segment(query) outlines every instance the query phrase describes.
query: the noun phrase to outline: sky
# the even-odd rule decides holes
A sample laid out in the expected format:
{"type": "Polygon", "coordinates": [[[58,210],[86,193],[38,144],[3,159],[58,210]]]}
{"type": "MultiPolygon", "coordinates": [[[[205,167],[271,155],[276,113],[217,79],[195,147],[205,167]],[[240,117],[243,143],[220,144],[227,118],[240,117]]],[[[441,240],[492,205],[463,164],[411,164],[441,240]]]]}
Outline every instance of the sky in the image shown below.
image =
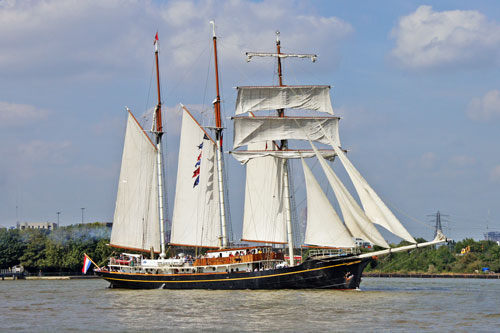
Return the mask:
{"type": "MultiPolygon", "coordinates": [[[[96,1],[56,0],[32,1],[0,0],[0,202],[0,226],[11,227],[18,221],[56,221],[58,211],[61,226],[81,222],[83,209],[85,222],[112,221],[128,106],[139,119],[146,121],[156,102],[153,37],[159,32],[161,84],[166,131],[166,161],[169,216],[173,205],[181,115],[179,103],[187,105],[205,126],[212,123],[211,103],[215,97],[210,19],[216,21],[224,123],[227,128],[224,151],[231,150],[231,122],[238,85],[268,85],[278,83],[274,60],[256,59],[246,63],[245,51],[273,52],[275,48],[275,31],[279,29],[283,52],[313,53],[319,55],[316,64],[304,59],[284,60],[284,84],[323,84],[332,86],[332,101],[335,114],[342,117],[340,131],[343,148],[348,149],[349,158],[413,235],[429,239],[433,237],[433,213],[442,212],[444,230],[448,237],[458,240],[468,237],[481,239],[485,231],[500,231],[500,3],[496,1],[288,1],[282,0],[266,1],[145,1],[123,0],[96,1]]],[[[235,240],[240,236],[245,172],[232,157],[226,156],[231,214],[235,240]]],[[[298,193],[295,199],[299,213],[306,205],[298,193]]],[[[300,171],[293,184],[304,187],[300,171]]],[[[324,178],[317,172],[320,183],[326,183],[324,178]]],[[[343,180],[349,181],[336,165],[343,180]]]]}

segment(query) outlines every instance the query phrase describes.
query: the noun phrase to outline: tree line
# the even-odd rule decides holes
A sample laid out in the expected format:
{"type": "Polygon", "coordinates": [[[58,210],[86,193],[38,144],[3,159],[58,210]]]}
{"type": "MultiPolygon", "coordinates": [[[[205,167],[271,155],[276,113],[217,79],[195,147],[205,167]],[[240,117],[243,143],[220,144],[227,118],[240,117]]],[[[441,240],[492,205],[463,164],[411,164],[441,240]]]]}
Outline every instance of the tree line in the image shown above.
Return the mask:
{"type": "Polygon", "coordinates": [[[64,226],[50,231],[43,229],[29,229],[21,230],[0,228],[0,269],[4,269],[18,265],[22,265],[27,271],[32,273],[41,271],[46,272],[72,272],[81,271],[84,253],[88,254],[97,264],[102,265],[107,262],[107,259],[114,250],[108,246],[110,235],[110,229],[101,223],[92,223],[79,225],[64,226]]]}
{"type": "MultiPolygon", "coordinates": [[[[101,223],[81,224],[60,227],[51,231],[40,229],[28,229],[24,230],[0,228],[0,269],[4,269],[18,265],[22,265],[28,272],[35,273],[40,271],[47,272],[75,272],[81,270],[83,262],[83,254],[87,253],[99,266],[106,264],[109,257],[115,250],[108,246],[110,235],[110,228],[101,223]]],[[[429,273],[443,273],[447,272],[464,273],[473,273],[487,266],[491,271],[500,272],[500,246],[494,241],[476,241],[469,238],[461,241],[434,247],[419,248],[408,252],[400,252],[380,257],[369,265],[366,270],[374,272],[429,273]]],[[[401,242],[398,246],[409,245],[405,242],[401,242]]],[[[418,242],[424,242],[424,239],[417,239],[418,242]]]]}
{"type": "MultiPolygon", "coordinates": [[[[440,246],[420,248],[407,252],[403,252],[393,253],[389,255],[383,256],[374,261],[367,267],[366,271],[389,273],[393,272],[406,273],[470,273],[481,272],[483,268],[488,268],[492,272],[500,272],[500,247],[496,242],[483,240],[479,241],[474,241],[471,237],[461,241],[440,245],[440,246]]],[[[402,242],[397,246],[410,245],[406,242],[402,242]]],[[[416,239],[419,243],[425,241],[425,239],[416,239]]]]}

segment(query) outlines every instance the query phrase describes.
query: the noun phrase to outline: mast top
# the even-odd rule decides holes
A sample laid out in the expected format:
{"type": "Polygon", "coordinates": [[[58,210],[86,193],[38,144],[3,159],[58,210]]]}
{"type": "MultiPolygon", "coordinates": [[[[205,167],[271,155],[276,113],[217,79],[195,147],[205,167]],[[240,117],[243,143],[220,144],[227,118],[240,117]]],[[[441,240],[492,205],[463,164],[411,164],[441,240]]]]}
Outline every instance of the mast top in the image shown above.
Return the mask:
{"type": "Polygon", "coordinates": [[[216,21],[212,20],[208,22],[212,25],[213,34],[213,37],[216,38],[215,27],[215,22],[216,21]]]}
{"type": "Polygon", "coordinates": [[[161,105],[162,105],[161,101],[160,78],[159,68],[158,51],[158,44],[159,40],[158,36],[158,32],[156,32],[154,43],[155,49],[156,76],[157,82],[157,91],[158,101],[155,112],[155,131],[158,136],[159,140],[163,132],[162,118],[161,111],[161,105]]]}

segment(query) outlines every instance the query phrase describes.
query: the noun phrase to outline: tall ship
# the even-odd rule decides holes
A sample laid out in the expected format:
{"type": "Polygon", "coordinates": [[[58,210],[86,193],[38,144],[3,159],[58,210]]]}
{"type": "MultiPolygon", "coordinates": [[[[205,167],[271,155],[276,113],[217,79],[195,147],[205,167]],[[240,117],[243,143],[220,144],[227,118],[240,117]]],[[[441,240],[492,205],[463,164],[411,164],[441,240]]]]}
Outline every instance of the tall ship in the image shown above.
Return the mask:
{"type": "Polygon", "coordinates": [[[339,118],[334,115],[330,97],[330,87],[319,85],[287,85],[283,83],[282,61],[288,58],[307,58],[315,62],[315,54],[287,54],[282,52],[278,31],[276,35],[276,53],[247,52],[247,61],[257,57],[271,57],[277,60],[278,84],[271,86],[238,86],[235,114],[232,118],[234,129],[232,156],[246,169],[245,199],[243,216],[242,241],[257,245],[236,247],[230,238],[222,140],[223,130],[221,116],[215,23],[213,27],[213,45],[215,65],[216,96],[214,103],[215,126],[203,127],[183,104],[175,199],[170,233],[167,239],[164,205],[165,196],[162,147],[163,130],[158,59],[158,34],[155,38],[155,55],[158,98],[151,131],[145,131],[129,109],[110,246],[129,251],[109,259],[109,265],[95,269],[96,274],[110,282],[110,286],[116,288],[149,289],[292,289],[304,288],[354,289],[359,287],[363,270],[377,256],[446,242],[446,237],[439,232],[433,241],[418,244],[349,160],[340,143],[339,118]],[[290,163],[294,159],[301,165],[306,188],[307,220],[304,237],[299,238],[292,222],[294,210],[290,163]],[[342,217],[337,213],[304,159],[316,159],[334,194],[342,217]],[[339,160],[352,181],[361,205],[349,192],[328,161],[339,160]],[[391,248],[375,225],[379,226],[408,242],[407,246],[391,248]],[[385,249],[362,253],[356,243],[357,238],[385,249]],[[328,149],[318,149],[318,144],[328,149]]]}

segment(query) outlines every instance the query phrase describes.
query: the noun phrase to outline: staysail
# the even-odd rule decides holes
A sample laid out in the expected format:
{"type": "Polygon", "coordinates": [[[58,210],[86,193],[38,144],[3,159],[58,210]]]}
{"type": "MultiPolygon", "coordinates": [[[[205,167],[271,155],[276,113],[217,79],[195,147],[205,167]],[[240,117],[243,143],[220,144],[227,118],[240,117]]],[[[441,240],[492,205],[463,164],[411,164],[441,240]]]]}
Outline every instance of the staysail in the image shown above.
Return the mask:
{"type": "Polygon", "coordinates": [[[148,251],[152,248],[156,251],[160,251],[160,239],[159,222],[157,165],[156,161],[157,149],[129,110],[121,167],[110,245],[115,247],[148,251]]]}
{"type": "Polygon", "coordinates": [[[352,196],[345,187],[337,176],[319,153],[313,143],[309,142],[314,150],[322,168],[334,192],[340,207],[346,225],[353,236],[364,239],[382,247],[389,248],[389,246],[385,240],[372,223],[352,196]]]}
{"type": "Polygon", "coordinates": [[[310,245],[333,247],[352,248],[356,246],[349,231],[345,227],[318,183],[305,161],[302,158],[302,164],[305,178],[307,199],[307,224],[304,243],[310,245]]]}
{"type": "Polygon", "coordinates": [[[216,144],[188,111],[183,107],[182,127],[181,132],[175,201],[172,221],[171,240],[171,245],[180,245],[204,247],[219,247],[221,234],[219,198],[217,187],[218,177],[216,169],[216,144]]]}
{"type": "Polygon", "coordinates": [[[237,115],[252,111],[271,110],[290,108],[311,110],[329,113],[333,116],[333,109],[331,103],[329,90],[330,86],[252,86],[248,87],[237,87],[238,93],[236,104],[236,113],[237,115]]]}
{"type": "Polygon", "coordinates": [[[416,241],[380,198],[359,172],[348,159],[343,151],[338,146],[336,143],[332,142],[331,144],[351,179],[358,194],[366,215],[374,223],[381,225],[392,233],[411,243],[416,243],[416,241]]]}

